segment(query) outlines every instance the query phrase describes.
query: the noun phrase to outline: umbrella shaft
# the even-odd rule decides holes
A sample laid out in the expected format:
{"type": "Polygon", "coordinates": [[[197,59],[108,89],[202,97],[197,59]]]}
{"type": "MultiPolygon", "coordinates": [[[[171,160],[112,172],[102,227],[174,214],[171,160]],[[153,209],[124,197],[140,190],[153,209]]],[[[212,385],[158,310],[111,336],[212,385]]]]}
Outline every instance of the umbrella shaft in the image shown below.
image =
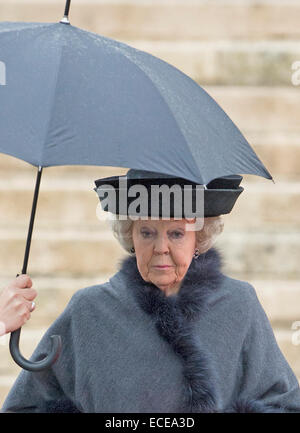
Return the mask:
{"type": "Polygon", "coordinates": [[[27,237],[25,252],[22,270],[22,274],[26,274],[27,272],[27,268],[30,249],[32,234],[37,204],[38,197],[41,178],[42,172],[42,167],[40,166],[39,165],[37,174],[35,187],[33,200],[31,213],[29,227],[27,237]]]}
{"type": "Polygon", "coordinates": [[[70,6],[71,0],[67,0],[66,3],[65,7],[64,16],[68,17],[69,13],[70,6]]]}

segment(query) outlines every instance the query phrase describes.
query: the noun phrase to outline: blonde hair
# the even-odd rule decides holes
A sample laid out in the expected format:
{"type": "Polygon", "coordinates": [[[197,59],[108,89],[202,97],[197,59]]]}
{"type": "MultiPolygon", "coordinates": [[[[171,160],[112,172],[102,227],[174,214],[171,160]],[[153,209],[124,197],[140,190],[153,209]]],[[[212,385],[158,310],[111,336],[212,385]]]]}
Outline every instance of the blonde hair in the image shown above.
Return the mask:
{"type": "MultiPolygon", "coordinates": [[[[220,215],[216,217],[205,217],[202,229],[196,231],[196,243],[199,250],[200,254],[202,254],[209,250],[215,242],[218,235],[222,233],[224,227],[224,223],[220,215]]],[[[114,236],[128,253],[133,254],[131,250],[133,246],[132,231],[133,220],[129,218],[127,219],[119,219],[117,215],[113,215],[113,218],[109,218],[108,220],[114,236]]]]}

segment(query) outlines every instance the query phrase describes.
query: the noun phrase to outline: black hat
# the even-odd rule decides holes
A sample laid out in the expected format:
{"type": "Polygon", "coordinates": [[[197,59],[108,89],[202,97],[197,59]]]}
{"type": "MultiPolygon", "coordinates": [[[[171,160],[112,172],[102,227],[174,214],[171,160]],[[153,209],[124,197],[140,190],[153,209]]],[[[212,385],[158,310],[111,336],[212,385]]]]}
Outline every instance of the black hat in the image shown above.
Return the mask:
{"type": "Polygon", "coordinates": [[[156,187],[156,193],[164,185],[170,189],[176,185],[180,201],[179,207],[182,217],[191,218],[195,216],[203,217],[213,217],[230,213],[237,199],[244,189],[243,187],[239,186],[243,178],[241,175],[232,175],[220,177],[213,180],[206,185],[201,185],[186,179],[165,174],[141,170],[130,169],[126,175],[102,178],[95,181],[96,188],[94,188],[99,197],[102,209],[118,215],[151,216],[161,217],[166,215],[162,208],[167,204],[168,217],[178,216],[178,210],[174,212],[174,205],[179,204],[178,195],[172,194],[165,196],[161,194],[154,196],[152,192],[156,187]],[[141,201],[141,189],[146,192],[146,200],[141,201]],[[191,201],[191,205],[187,211],[187,196],[191,201]],[[201,200],[200,212],[197,213],[197,203],[201,200]],[[158,214],[152,211],[156,204],[158,214]],[[187,188],[190,192],[190,195],[185,195],[187,188]],[[169,197],[167,200],[162,197],[169,197]]]}

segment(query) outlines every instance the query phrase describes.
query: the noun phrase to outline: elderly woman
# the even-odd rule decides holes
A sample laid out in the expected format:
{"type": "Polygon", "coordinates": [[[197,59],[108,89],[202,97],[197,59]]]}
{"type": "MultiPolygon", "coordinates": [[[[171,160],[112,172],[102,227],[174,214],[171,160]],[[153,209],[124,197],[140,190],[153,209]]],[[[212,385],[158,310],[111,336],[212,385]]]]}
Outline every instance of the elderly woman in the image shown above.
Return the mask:
{"type": "MultiPolygon", "coordinates": [[[[125,219],[117,205],[111,224],[115,235],[129,254],[120,263],[118,272],[105,283],[80,290],[72,298],[65,310],[45,334],[33,355],[32,360],[39,360],[49,351],[51,334],[60,334],[63,340],[62,353],[49,370],[35,373],[22,371],[4,403],[3,411],[22,412],[187,412],[300,412],[300,391],[296,377],[278,347],[269,322],[253,288],[249,283],[228,277],[222,273],[222,260],[220,252],[211,246],[224,227],[220,215],[229,213],[242,189],[233,177],[224,178],[207,185],[204,191],[204,226],[195,232],[196,220],[187,215],[179,220],[170,214],[170,218],[129,218],[125,219]]],[[[130,170],[127,177],[150,191],[150,186],[159,178],[130,170]]],[[[113,177],[96,181],[97,191],[105,184],[110,184],[121,197],[113,177]]],[[[192,185],[188,181],[167,176],[162,179],[169,184],[192,185]]]]}

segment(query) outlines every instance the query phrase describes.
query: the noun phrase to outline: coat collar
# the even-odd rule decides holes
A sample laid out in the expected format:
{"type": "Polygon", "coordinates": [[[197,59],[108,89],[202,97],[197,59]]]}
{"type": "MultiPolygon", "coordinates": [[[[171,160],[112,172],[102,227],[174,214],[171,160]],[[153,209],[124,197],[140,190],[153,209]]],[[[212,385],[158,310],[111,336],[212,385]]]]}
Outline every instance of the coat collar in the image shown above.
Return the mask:
{"type": "Polygon", "coordinates": [[[176,305],[187,320],[195,320],[204,311],[208,310],[208,299],[211,292],[218,289],[224,276],[221,270],[223,264],[221,255],[216,248],[212,248],[205,253],[200,255],[197,259],[193,259],[183,280],[179,291],[176,295],[166,296],[164,292],[153,284],[142,279],[138,269],[135,256],[127,257],[120,262],[120,269],[124,276],[130,281],[132,289],[142,305],[144,310],[151,314],[155,314],[163,304],[176,305]]]}
{"type": "Polygon", "coordinates": [[[152,283],[144,281],[139,272],[135,257],[131,256],[124,259],[120,264],[120,270],[142,309],[152,316],[159,333],[172,347],[176,354],[181,357],[183,364],[184,385],[181,412],[215,412],[216,407],[216,383],[210,357],[193,333],[193,324],[201,314],[208,310],[208,300],[211,292],[217,290],[224,276],[221,271],[222,261],[221,255],[214,247],[197,258],[193,259],[183,280],[179,291],[176,295],[166,296],[164,292],[152,283]]]}

